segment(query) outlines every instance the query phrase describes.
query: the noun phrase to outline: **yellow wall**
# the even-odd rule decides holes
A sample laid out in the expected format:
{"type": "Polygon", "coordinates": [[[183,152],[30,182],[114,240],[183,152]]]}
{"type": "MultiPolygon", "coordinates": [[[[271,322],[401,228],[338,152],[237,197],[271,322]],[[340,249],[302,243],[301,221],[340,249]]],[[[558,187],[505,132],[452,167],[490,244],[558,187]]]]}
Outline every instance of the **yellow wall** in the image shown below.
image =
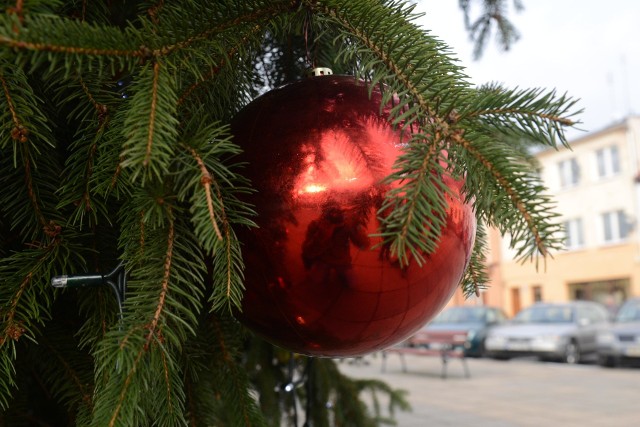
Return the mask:
{"type": "MultiPolygon", "coordinates": [[[[620,285],[621,279],[626,281],[625,297],[640,296],[640,161],[640,117],[632,117],[601,131],[584,137],[570,144],[572,149],[548,150],[537,155],[541,168],[541,177],[557,205],[555,212],[559,214],[559,222],[580,218],[583,224],[583,245],[574,249],[555,253],[553,257],[540,262],[538,271],[532,263],[519,264],[513,261],[513,250],[509,249],[507,238],[502,238],[496,229],[488,230],[490,252],[486,263],[491,277],[491,288],[482,296],[485,303],[502,307],[510,315],[534,302],[533,290],[536,285],[540,287],[542,301],[559,302],[577,298],[571,291],[573,284],[590,281],[589,289],[614,289],[620,285]],[[632,227],[629,235],[613,244],[604,241],[602,214],[618,210],[623,211],[632,227]],[[596,152],[614,145],[618,148],[620,166],[618,173],[604,177],[599,176],[596,152]],[[580,166],[580,182],[569,187],[562,187],[560,179],[559,162],[576,158],[580,166]],[[519,304],[514,300],[515,292],[519,292],[519,304]]],[[[620,297],[619,293],[614,292],[610,295],[594,292],[594,299],[610,303],[613,296],[620,297]]]]}
{"type": "Polygon", "coordinates": [[[553,258],[546,261],[546,269],[542,262],[537,272],[533,264],[519,264],[509,261],[501,264],[501,289],[495,289],[504,296],[503,307],[509,314],[513,315],[514,302],[512,298],[513,294],[511,289],[520,288],[520,306],[525,307],[533,303],[533,286],[541,286],[543,301],[554,302],[566,301],[572,299],[568,286],[573,283],[585,282],[606,281],[628,278],[630,283],[627,292],[627,296],[640,295],[640,266],[637,248],[630,244],[622,244],[596,250],[571,252],[558,254],[553,258]]]}

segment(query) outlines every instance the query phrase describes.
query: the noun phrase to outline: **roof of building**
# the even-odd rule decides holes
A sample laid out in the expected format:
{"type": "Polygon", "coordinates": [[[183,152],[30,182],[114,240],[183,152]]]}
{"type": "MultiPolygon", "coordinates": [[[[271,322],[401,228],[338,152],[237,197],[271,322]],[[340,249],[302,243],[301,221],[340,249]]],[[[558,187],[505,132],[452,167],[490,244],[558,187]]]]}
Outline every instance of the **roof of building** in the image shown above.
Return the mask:
{"type": "MultiPolygon", "coordinates": [[[[603,135],[616,131],[626,130],[629,126],[629,122],[634,119],[640,120],[640,115],[630,115],[613,122],[602,128],[588,133],[572,140],[568,141],[568,145],[572,146],[600,137],[603,135]]],[[[545,148],[537,152],[536,155],[544,154],[557,151],[553,148],[549,147],[550,148],[545,148]]]]}

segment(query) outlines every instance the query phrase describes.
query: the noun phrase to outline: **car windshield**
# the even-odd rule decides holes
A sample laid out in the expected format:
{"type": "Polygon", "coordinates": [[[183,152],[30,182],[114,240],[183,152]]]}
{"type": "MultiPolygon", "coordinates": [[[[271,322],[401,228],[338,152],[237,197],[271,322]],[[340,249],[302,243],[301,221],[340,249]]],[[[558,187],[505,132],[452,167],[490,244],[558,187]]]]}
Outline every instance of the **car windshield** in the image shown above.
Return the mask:
{"type": "Polygon", "coordinates": [[[623,305],[618,312],[616,317],[616,321],[621,322],[625,322],[640,321],[640,301],[629,302],[623,305]]]}
{"type": "Polygon", "coordinates": [[[571,307],[565,306],[538,306],[534,307],[531,307],[522,311],[515,316],[514,321],[521,323],[569,323],[573,322],[574,315],[574,311],[571,307]]]}
{"type": "Polygon", "coordinates": [[[432,322],[434,324],[455,323],[453,324],[474,323],[479,323],[484,321],[485,317],[485,310],[479,307],[452,307],[440,313],[432,322]]]}

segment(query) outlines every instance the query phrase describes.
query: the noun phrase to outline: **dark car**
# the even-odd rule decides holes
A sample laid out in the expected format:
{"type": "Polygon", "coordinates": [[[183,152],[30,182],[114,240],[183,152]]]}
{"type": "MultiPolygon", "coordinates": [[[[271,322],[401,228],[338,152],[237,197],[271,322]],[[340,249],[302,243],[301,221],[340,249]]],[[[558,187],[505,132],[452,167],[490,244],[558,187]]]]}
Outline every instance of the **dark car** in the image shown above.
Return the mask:
{"type": "Polygon", "coordinates": [[[522,310],[507,324],[493,328],[489,333],[485,342],[487,355],[499,359],[506,359],[518,356],[536,356],[542,359],[559,359],[567,363],[578,363],[585,354],[596,354],[596,335],[608,325],[610,316],[605,307],[598,303],[587,301],[573,301],[565,303],[538,303],[522,310]]]}
{"type": "Polygon", "coordinates": [[[599,364],[606,366],[616,366],[624,362],[631,362],[640,363],[640,298],[634,298],[626,301],[620,308],[615,317],[614,321],[610,326],[599,333],[597,337],[597,341],[598,347],[597,351],[599,364]]]}
{"type": "Polygon", "coordinates": [[[444,309],[439,315],[423,328],[425,330],[434,330],[463,331],[467,333],[467,339],[465,343],[465,356],[479,357],[484,355],[484,341],[488,330],[492,327],[506,321],[507,317],[501,309],[495,307],[483,306],[456,306],[444,309]]]}

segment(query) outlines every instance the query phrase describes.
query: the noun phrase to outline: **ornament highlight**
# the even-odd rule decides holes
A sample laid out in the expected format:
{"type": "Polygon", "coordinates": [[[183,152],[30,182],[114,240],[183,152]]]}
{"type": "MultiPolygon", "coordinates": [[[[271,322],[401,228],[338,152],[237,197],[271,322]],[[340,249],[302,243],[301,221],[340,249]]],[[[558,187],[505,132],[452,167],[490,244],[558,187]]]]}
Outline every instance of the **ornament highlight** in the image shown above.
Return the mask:
{"type": "Polygon", "coordinates": [[[403,268],[373,234],[379,233],[380,223],[376,215],[390,186],[382,183],[402,149],[402,135],[387,122],[388,108],[381,108],[381,93],[374,89],[370,98],[365,84],[352,77],[335,75],[311,78],[290,84],[262,95],[239,112],[232,122],[233,139],[244,149],[244,158],[249,164],[246,174],[257,191],[249,200],[257,208],[259,229],[238,230],[243,245],[246,289],[238,318],[250,329],[274,344],[301,354],[332,357],[352,357],[383,349],[407,338],[438,313],[452,296],[464,273],[473,247],[476,223],[471,206],[463,203],[460,193],[462,183],[445,176],[443,181],[452,190],[447,196],[446,222],[437,249],[421,267],[413,260],[403,268]]]}

